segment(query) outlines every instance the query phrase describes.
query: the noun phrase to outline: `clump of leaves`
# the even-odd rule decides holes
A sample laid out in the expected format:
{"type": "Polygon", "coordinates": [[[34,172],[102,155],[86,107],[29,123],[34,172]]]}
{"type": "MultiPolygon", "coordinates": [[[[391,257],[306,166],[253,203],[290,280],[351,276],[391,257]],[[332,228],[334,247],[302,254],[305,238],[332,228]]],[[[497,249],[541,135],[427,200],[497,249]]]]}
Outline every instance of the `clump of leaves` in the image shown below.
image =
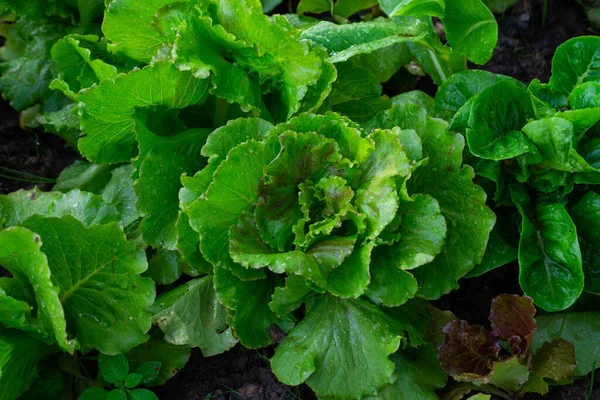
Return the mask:
{"type": "Polygon", "coordinates": [[[137,387],[143,385],[152,385],[158,377],[162,364],[158,361],[151,361],[143,363],[136,368],[135,372],[130,372],[130,367],[129,362],[126,357],[122,355],[108,356],[101,353],[98,357],[98,381],[106,389],[96,388],[88,388],[79,398],[79,400],[127,399],[132,400],[158,400],[158,397],[151,391],[147,389],[137,387]],[[110,389],[113,385],[116,388],[110,389]]]}
{"type": "Polygon", "coordinates": [[[450,121],[450,129],[465,134],[468,150],[465,161],[474,167],[480,184],[485,187],[497,212],[506,215],[496,224],[483,264],[471,275],[476,276],[518,258],[520,267],[519,281],[525,293],[533,298],[537,306],[549,311],[564,310],[575,302],[582,292],[600,293],[598,277],[600,243],[595,229],[600,213],[600,165],[598,157],[600,146],[600,61],[598,54],[600,37],[590,36],[570,39],[557,49],[552,65],[552,77],[547,85],[535,80],[527,87],[514,79],[482,71],[464,71],[456,74],[441,86],[436,96],[436,112],[450,121]],[[521,241],[517,244],[512,241],[518,228],[521,241]]]}
{"type": "Polygon", "coordinates": [[[563,382],[572,376],[577,366],[574,345],[561,338],[545,343],[534,352],[532,348],[533,337],[536,330],[536,322],[534,318],[536,312],[532,299],[526,296],[506,295],[499,296],[492,301],[490,316],[491,330],[479,325],[471,325],[465,320],[453,320],[443,327],[444,340],[438,350],[438,358],[443,369],[458,382],[467,382],[482,392],[500,395],[508,399],[520,397],[529,392],[544,394],[549,390],[548,381],[563,382]]]}

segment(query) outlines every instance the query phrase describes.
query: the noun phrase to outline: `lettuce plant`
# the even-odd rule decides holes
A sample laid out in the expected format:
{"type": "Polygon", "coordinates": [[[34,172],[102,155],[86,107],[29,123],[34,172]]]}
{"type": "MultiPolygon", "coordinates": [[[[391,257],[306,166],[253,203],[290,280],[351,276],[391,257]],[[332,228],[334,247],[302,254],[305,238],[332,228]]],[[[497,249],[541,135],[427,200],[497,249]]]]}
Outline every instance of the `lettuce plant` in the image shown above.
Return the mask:
{"type": "Polygon", "coordinates": [[[450,119],[450,129],[465,134],[468,146],[467,163],[473,166],[493,199],[493,204],[500,210],[515,206],[521,218],[508,214],[493,232],[486,260],[474,274],[479,274],[517,258],[520,265],[519,281],[525,293],[533,298],[537,306],[549,311],[560,311],[572,305],[582,292],[598,293],[596,277],[599,245],[595,231],[600,213],[598,191],[600,172],[597,156],[600,114],[600,60],[598,53],[600,38],[591,36],[572,39],[559,47],[554,57],[550,82],[544,85],[535,79],[528,87],[512,79],[482,71],[467,71],[456,74],[441,86],[436,96],[436,111],[450,119]],[[517,223],[520,231],[518,253],[507,234],[517,223]]]}
{"type": "MultiPolygon", "coordinates": [[[[468,8],[447,0],[426,11],[420,1],[380,4],[388,16],[355,23],[318,21],[294,15],[265,17],[259,0],[152,1],[114,0],[106,2],[100,31],[80,22],[44,39],[44,64],[51,70],[39,83],[44,92],[24,105],[46,129],[64,136],[86,159],[61,173],[53,192],[21,191],[0,198],[0,264],[12,274],[1,281],[7,313],[0,315],[0,334],[7,355],[0,364],[0,386],[11,387],[0,398],[12,399],[40,385],[45,365],[54,362],[53,370],[79,355],[98,350],[101,360],[124,353],[133,371],[149,360],[163,363],[156,382],[163,383],[186,361],[191,347],[198,347],[206,357],[225,352],[239,342],[250,349],[272,345],[272,332],[281,331],[287,336],[278,345],[270,364],[280,380],[291,385],[307,382],[321,398],[431,397],[447,380],[436,359],[441,323],[453,318],[425,303],[458,287],[457,282],[481,262],[495,219],[482,188],[473,183],[474,168],[462,165],[465,140],[427,110],[435,104],[420,92],[390,98],[382,94],[382,83],[405,71],[430,75],[440,84],[466,65],[466,59],[483,64],[491,55],[497,26],[481,1],[468,1],[468,8]],[[442,45],[430,17],[443,19],[451,46],[442,45]],[[51,92],[60,102],[46,106],[51,92]]],[[[11,8],[13,20],[55,22],[53,7],[36,16],[25,15],[16,2],[11,8]]],[[[15,29],[7,40],[3,53],[39,39],[15,29]]],[[[115,397],[136,380],[122,370],[105,381],[117,385],[115,397]]],[[[22,53],[8,62],[19,70],[42,60],[22,53]]],[[[19,89],[19,76],[6,81],[19,89]]],[[[94,378],[78,379],[95,386],[94,378]]]]}
{"type": "Polygon", "coordinates": [[[468,382],[473,385],[465,388],[495,394],[507,399],[519,397],[526,393],[546,394],[549,390],[548,380],[556,382],[564,381],[573,375],[576,368],[575,349],[573,344],[561,338],[548,342],[532,351],[532,341],[536,331],[535,310],[532,299],[526,296],[500,295],[492,301],[490,314],[491,332],[481,325],[469,325],[467,321],[453,320],[443,327],[444,340],[439,349],[438,357],[444,370],[458,382],[468,382]]]}

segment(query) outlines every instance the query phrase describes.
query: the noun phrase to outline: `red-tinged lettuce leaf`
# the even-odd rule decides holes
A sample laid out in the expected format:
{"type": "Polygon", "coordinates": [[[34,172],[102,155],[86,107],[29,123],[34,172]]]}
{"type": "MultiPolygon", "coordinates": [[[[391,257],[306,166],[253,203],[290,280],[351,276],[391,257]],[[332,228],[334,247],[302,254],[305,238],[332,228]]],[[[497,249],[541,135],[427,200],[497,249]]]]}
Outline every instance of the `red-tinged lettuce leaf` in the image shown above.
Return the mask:
{"type": "Polygon", "coordinates": [[[533,299],[526,296],[503,294],[492,300],[491,309],[489,319],[491,323],[492,331],[498,338],[509,343],[513,354],[522,358],[527,356],[533,335],[536,329],[536,324],[534,318],[536,310],[533,304],[533,299]]]}
{"type": "Polygon", "coordinates": [[[600,313],[592,312],[573,312],[537,317],[537,330],[533,338],[532,351],[535,356],[545,343],[553,342],[562,339],[567,341],[573,345],[575,349],[575,358],[577,366],[573,372],[573,376],[584,376],[596,368],[600,363],[600,313]]]}
{"type": "Polygon", "coordinates": [[[533,392],[545,395],[549,390],[549,386],[545,379],[549,379],[555,382],[560,382],[572,376],[577,366],[575,355],[575,346],[564,339],[558,339],[554,341],[545,343],[535,354],[532,365],[529,380],[523,388],[521,393],[533,392]]]}
{"type": "Polygon", "coordinates": [[[580,245],[578,240],[575,226],[565,208],[564,204],[539,201],[534,205],[524,185],[511,185],[511,196],[517,207],[522,217],[522,225],[519,249],[519,263],[520,267],[519,282],[525,294],[533,298],[537,306],[549,311],[560,311],[572,305],[582,292],[584,285],[584,277],[580,245]]]}
{"type": "Polygon", "coordinates": [[[455,379],[469,381],[474,378],[489,376],[493,369],[493,363],[497,358],[501,348],[499,343],[490,334],[483,326],[476,325],[470,326],[466,321],[456,320],[449,323],[443,328],[444,340],[438,351],[438,358],[443,369],[451,376],[455,377],[455,379]]]}
{"type": "Polygon", "coordinates": [[[103,163],[125,162],[136,156],[137,146],[134,113],[136,109],[152,109],[155,118],[159,119],[165,111],[182,109],[202,102],[208,94],[208,80],[195,78],[190,72],[180,72],[172,63],[160,62],[142,69],[119,75],[115,78],[102,81],[99,85],[82,92],[78,97],[81,120],[81,129],[85,136],[80,139],[78,146],[83,156],[94,162],[103,163]]]}
{"type": "Polygon", "coordinates": [[[270,363],[273,371],[280,381],[290,385],[296,385],[306,382],[319,396],[358,399],[368,395],[394,381],[394,363],[387,357],[398,349],[401,338],[394,327],[394,322],[375,306],[363,300],[343,300],[327,295],[318,295],[310,300],[307,305],[305,318],[292,330],[278,347],[270,363]]]}

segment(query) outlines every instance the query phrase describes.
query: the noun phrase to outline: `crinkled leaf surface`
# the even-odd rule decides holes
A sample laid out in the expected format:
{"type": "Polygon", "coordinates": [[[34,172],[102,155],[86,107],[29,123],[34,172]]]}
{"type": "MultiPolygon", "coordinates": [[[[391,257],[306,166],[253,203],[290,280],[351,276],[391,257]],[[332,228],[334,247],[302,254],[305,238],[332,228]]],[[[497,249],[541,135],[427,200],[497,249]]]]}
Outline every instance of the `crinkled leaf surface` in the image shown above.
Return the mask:
{"type": "Polygon", "coordinates": [[[485,376],[492,372],[492,363],[496,358],[501,348],[499,344],[483,326],[477,325],[470,326],[466,321],[456,320],[449,323],[443,328],[444,340],[438,351],[438,358],[443,369],[450,375],[454,377],[458,380],[463,380],[460,375],[464,375],[465,379],[469,380],[468,376],[485,376]]]}
{"type": "Polygon", "coordinates": [[[600,82],[600,38],[595,36],[587,36],[570,39],[557,48],[552,63],[552,76],[548,85],[554,90],[568,96],[576,86],[586,82],[600,82]]]}
{"type": "Polygon", "coordinates": [[[369,394],[393,381],[394,363],[387,357],[398,349],[401,337],[395,332],[386,316],[376,307],[362,300],[343,300],[327,295],[313,299],[304,319],[284,340],[276,350],[276,354],[271,360],[271,366],[277,378],[288,385],[297,385],[305,381],[319,396],[357,399],[369,394]],[[355,379],[360,373],[361,379],[355,379]]]}
{"type": "Polygon", "coordinates": [[[138,275],[146,270],[147,264],[144,252],[138,249],[133,242],[127,242],[124,234],[117,224],[98,225],[87,228],[78,221],[68,216],[60,218],[45,218],[36,215],[28,218],[23,225],[40,235],[43,244],[42,251],[46,254],[52,275],[52,282],[60,288],[59,297],[65,311],[68,331],[75,336],[84,350],[96,348],[105,354],[115,354],[124,352],[147,340],[146,333],[151,325],[151,315],[146,310],[152,304],[155,294],[154,284],[150,278],[143,278],[138,275]]]}

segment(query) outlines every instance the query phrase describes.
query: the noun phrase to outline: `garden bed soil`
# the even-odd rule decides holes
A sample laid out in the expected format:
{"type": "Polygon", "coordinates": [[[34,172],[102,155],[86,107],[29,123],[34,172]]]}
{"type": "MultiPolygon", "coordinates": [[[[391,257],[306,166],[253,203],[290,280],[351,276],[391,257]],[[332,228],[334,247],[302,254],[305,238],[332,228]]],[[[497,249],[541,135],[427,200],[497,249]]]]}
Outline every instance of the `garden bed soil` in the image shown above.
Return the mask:
{"type": "MultiPolygon", "coordinates": [[[[593,33],[582,9],[576,0],[549,0],[544,24],[542,0],[519,0],[516,6],[499,16],[499,43],[492,60],[482,68],[514,77],[526,83],[537,77],[544,83],[549,79],[552,56],[559,45],[569,38],[593,33]]],[[[155,389],[160,399],[170,400],[203,399],[226,400],[232,399],[275,400],[299,399],[310,400],[316,398],[307,386],[291,387],[279,383],[269,368],[268,357],[272,355],[272,348],[257,351],[245,349],[239,345],[227,353],[217,356],[205,358],[198,349],[194,350],[187,366],[165,385],[155,389]]],[[[19,127],[18,116],[6,103],[0,101],[0,166],[44,178],[56,178],[60,172],[78,158],[77,153],[64,147],[64,142],[55,135],[46,134],[39,130],[23,130],[19,127]]],[[[436,306],[450,310],[459,317],[472,323],[487,324],[490,301],[500,293],[521,293],[517,282],[518,266],[511,264],[483,276],[461,281],[461,288],[437,301],[436,306]]],[[[590,379],[582,379],[568,386],[554,387],[547,396],[524,396],[525,400],[584,400],[589,395],[590,379]]],[[[35,178],[25,182],[5,178],[6,171],[0,170],[0,194],[6,194],[22,188],[28,189],[36,185],[35,178]]],[[[600,375],[595,380],[589,400],[600,400],[600,375]]],[[[50,190],[52,185],[48,183],[36,183],[44,190],[50,190]]],[[[421,80],[420,85],[427,85],[427,80],[421,80]]],[[[286,8],[290,2],[286,0],[282,6],[286,8]]]]}

